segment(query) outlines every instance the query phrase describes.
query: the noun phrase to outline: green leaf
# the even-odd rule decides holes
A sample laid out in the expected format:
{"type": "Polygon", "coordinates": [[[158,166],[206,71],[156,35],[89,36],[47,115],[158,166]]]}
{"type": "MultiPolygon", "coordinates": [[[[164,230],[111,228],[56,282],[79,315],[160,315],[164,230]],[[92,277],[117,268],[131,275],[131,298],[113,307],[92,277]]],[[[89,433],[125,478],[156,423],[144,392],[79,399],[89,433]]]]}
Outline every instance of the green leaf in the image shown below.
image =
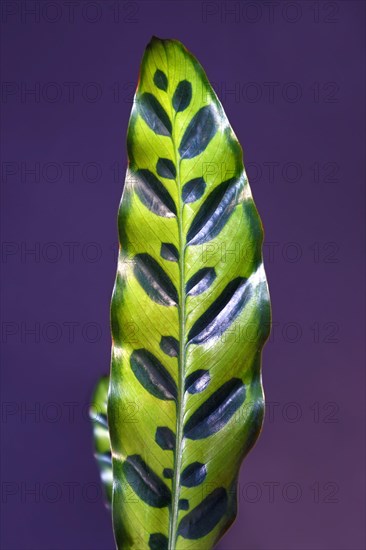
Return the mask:
{"type": "Polygon", "coordinates": [[[259,436],[263,415],[263,391],[261,381],[261,351],[269,332],[270,320],[269,296],[262,260],[263,231],[252,197],[242,159],[242,150],[221,106],[199,63],[178,41],[153,38],[143,57],[139,81],[128,130],[129,165],[118,217],[120,249],[111,309],[113,344],[108,406],[108,416],[113,462],[113,522],[118,549],[205,550],[212,548],[236,516],[236,490],[240,464],[259,436]]]}
{"type": "Polygon", "coordinates": [[[107,506],[110,506],[112,499],[112,487],[113,483],[112,464],[110,442],[107,417],[107,402],[109,381],[109,377],[105,376],[100,379],[95,389],[90,407],[89,414],[92,421],[93,429],[95,452],[95,456],[100,472],[101,479],[104,487],[107,506]]]}

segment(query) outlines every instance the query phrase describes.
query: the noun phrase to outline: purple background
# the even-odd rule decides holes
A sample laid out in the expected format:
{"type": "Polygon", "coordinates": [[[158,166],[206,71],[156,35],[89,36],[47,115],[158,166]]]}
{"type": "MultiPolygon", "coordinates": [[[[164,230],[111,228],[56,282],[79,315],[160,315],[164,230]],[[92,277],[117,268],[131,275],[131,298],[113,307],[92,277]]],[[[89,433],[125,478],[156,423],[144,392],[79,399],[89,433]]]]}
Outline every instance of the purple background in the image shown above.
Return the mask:
{"type": "Polygon", "coordinates": [[[364,365],[364,236],[363,232],[364,150],[364,55],[363,50],[365,2],[263,2],[256,9],[251,2],[138,1],[134,2],[75,2],[73,16],[65,1],[47,2],[2,2],[3,59],[2,84],[2,192],[3,206],[2,251],[3,292],[2,297],[2,517],[1,548],[7,550],[113,550],[110,515],[103,505],[92,450],[91,428],[84,412],[98,377],[108,371],[110,350],[109,303],[115,272],[116,217],[126,162],[125,136],[141,55],[152,34],[179,39],[197,56],[217,90],[244,151],[254,197],[266,231],[266,265],[273,306],[274,331],[264,353],[263,374],[268,407],[262,436],[241,470],[239,516],[218,547],[222,550],[358,550],[365,549],[363,483],[364,365]],[[39,86],[34,96],[23,90],[39,86]],[[40,174],[28,173],[38,163],[40,174]],[[71,178],[69,162],[77,163],[71,178]],[[67,323],[75,323],[72,338],[67,323]],[[40,334],[27,334],[33,326],[40,334]],[[34,6],[35,15],[25,13],[34,6]],[[67,93],[72,85],[76,95],[67,93]]]}

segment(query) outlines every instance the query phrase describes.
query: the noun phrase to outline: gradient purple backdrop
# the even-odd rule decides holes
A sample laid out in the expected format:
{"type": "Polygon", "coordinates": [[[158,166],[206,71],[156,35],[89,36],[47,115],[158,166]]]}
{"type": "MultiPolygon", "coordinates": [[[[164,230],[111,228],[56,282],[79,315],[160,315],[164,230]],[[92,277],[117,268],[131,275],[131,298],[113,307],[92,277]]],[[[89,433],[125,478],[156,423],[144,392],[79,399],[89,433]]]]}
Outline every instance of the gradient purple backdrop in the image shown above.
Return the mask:
{"type": "Polygon", "coordinates": [[[364,525],[364,257],[364,66],[365,3],[361,1],[319,2],[257,2],[128,1],[2,1],[2,55],[2,268],[4,288],[2,295],[2,550],[112,550],[114,546],[109,512],[103,506],[93,452],[91,428],[85,412],[98,376],[108,372],[110,351],[109,304],[115,273],[116,217],[126,163],[125,135],[142,52],[152,35],[180,39],[201,61],[221,100],[243,148],[252,189],[266,232],[265,257],[273,308],[274,331],[264,353],[263,375],[268,407],[262,436],[241,469],[238,519],[216,548],[228,550],[364,550],[364,525]]]}

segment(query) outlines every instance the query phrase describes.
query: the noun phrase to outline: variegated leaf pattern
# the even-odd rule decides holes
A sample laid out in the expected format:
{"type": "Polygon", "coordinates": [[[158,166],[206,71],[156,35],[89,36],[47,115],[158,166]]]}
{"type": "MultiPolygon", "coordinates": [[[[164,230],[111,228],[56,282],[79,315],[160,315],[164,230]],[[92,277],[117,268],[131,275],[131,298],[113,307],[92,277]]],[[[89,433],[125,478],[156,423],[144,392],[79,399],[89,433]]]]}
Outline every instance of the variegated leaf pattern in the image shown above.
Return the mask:
{"type": "Polygon", "coordinates": [[[211,549],[236,516],[236,488],[240,464],[259,434],[263,413],[263,393],[261,381],[261,350],[269,332],[270,315],[269,296],[262,261],[262,226],[253,202],[242,159],[242,150],[219,102],[198,62],[178,41],[153,38],[145,51],[128,131],[129,164],[118,217],[120,248],[111,312],[113,342],[108,414],[113,464],[113,518],[116,542],[119,549],[160,550],[211,549]],[[127,404],[135,404],[134,422],[127,422],[121,412],[127,404]]]}

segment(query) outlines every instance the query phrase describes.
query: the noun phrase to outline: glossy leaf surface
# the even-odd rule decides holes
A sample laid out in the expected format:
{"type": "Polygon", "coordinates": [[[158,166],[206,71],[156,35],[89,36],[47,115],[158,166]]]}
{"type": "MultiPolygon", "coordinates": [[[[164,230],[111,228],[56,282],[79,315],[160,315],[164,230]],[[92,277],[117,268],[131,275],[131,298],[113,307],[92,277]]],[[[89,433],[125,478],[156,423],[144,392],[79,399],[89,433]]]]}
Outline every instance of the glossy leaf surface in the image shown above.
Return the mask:
{"type": "Polygon", "coordinates": [[[259,434],[263,415],[263,394],[261,382],[261,350],[269,332],[270,312],[268,291],[262,261],[262,228],[251,194],[243,164],[241,148],[221,106],[197,60],[177,41],[153,38],[146,49],[128,131],[129,166],[118,217],[120,248],[111,312],[113,342],[108,414],[113,462],[113,522],[118,549],[211,549],[236,516],[236,486],[240,464],[259,434]]]}

